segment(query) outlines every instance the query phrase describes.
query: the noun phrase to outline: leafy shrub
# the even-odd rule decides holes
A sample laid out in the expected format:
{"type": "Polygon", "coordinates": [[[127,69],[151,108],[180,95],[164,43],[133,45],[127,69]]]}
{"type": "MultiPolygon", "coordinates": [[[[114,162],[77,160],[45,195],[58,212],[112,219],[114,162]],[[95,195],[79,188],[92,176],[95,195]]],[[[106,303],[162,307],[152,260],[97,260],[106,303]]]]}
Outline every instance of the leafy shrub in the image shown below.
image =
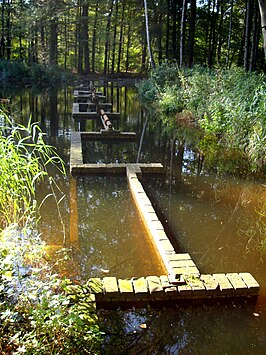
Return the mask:
{"type": "MultiPolygon", "coordinates": [[[[178,71],[165,63],[160,67],[156,68],[154,74],[152,71],[150,81],[157,90],[157,94],[151,97],[153,106],[161,113],[161,120],[165,125],[167,120],[172,123],[174,113],[179,117],[179,113],[183,111],[191,114],[196,122],[206,135],[213,135],[219,137],[219,144],[216,151],[220,151],[222,144],[225,157],[234,156],[237,151],[244,161],[249,161],[249,169],[253,171],[265,170],[266,152],[265,138],[266,134],[266,84],[265,75],[252,72],[248,73],[239,67],[228,70],[215,70],[211,72],[207,69],[198,67],[188,70],[178,71]],[[235,153],[225,154],[226,149],[235,153]]],[[[143,97],[149,90],[144,90],[150,86],[146,82],[140,93],[143,97]]],[[[201,143],[201,148],[207,149],[207,145],[201,143]]],[[[208,153],[205,149],[202,153],[208,153]]],[[[211,148],[214,150],[214,143],[211,148]]]]}
{"type": "Polygon", "coordinates": [[[52,267],[44,263],[44,259],[42,258],[44,245],[39,236],[29,227],[20,229],[14,224],[2,232],[0,242],[0,309],[1,313],[0,322],[0,352],[18,354],[22,353],[33,354],[44,354],[51,353],[55,354],[84,353],[94,353],[100,344],[101,334],[97,322],[94,299],[89,290],[82,286],[72,285],[69,280],[60,278],[52,272],[52,267]]]}
{"type": "Polygon", "coordinates": [[[151,79],[156,82],[156,83],[159,87],[163,88],[168,85],[176,85],[180,86],[179,77],[179,71],[177,63],[174,62],[172,63],[168,61],[164,61],[160,66],[156,66],[151,72],[151,79]]]}
{"type": "Polygon", "coordinates": [[[143,80],[143,81],[137,84],[138,89],[139,97],[142,103],[150,103],[154,102],[158,93],[158,90],[155,84],[152,80],[143,80]]]}
{"type": "Polygon", "coordinates": [[[27,78],[29,75],[29,69],[25,62],[19,61],[11,61],[4,60],[0,61],[0,76],[1,80],[6,81],[17,79],[21,80],[21,78],[27,78]]]}
{"type": "Polygon", "coordinates": [[[34,86],[44,87],[51,86],[57,86],[63,83],[73,82],[73,74],[69,72],[62,70],[59,66],[55,65],[51,66],[47,66],[40,64],[35,63],[29,66],[24,62],[20,61],[14,61],[2,60],[0,63],[0,79],[5,82],[14,82],[19,85],[28,85],[30,84],[34,86]]]}

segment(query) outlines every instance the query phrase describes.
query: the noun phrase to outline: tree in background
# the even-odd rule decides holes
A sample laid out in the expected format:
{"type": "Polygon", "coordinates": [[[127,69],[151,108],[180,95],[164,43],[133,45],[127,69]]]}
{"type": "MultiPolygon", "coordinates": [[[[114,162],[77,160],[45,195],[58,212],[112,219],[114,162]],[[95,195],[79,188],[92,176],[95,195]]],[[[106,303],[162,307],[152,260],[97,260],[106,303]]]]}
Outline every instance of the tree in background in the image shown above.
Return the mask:
{"type": "Polygon", "coordinates": [[[263,36],[266,36],[265,19],[265,0],[226,1],[222,0],[203,0],[199,3],[195,0],[145,0],[141,2],[137,0],[120,1],[116,0],[101,1],[97,0],[62,0],[58,1],[46,0],[21,0],[17,1],[3,0],[0,4],[1,15],[0,28],[0,60],[19,60],[31,65],[37,63],[47,66],[59,65],[60,67],[84,74],[92,72],[138,72],[146,70],[155,63],[161,63],[166,60],[175,61],[182,67],[191,67],[196,64],[211,67],[221,67],[242,66],[248,71],[256,69],[266,69],[263,49],[263,36]]]}
{"type": "Polygon", "coordinates": [[[266,1],[264,0],[258,0],[260,12],[261,18],[261,25],[263,37],[264,45],[264,50],[265,60],[266,62],[266,1]]]}

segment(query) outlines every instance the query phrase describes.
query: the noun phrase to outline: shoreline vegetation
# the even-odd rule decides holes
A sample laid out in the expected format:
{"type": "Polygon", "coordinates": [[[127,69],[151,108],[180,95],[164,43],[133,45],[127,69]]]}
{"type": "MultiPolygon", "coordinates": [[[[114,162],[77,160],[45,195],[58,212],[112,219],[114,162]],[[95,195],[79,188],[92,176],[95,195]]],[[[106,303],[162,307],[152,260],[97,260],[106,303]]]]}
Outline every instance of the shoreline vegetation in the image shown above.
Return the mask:
{"type": "Polygon", "coordinates": [[[265,74],[253,72],[246,72],[240,68],[210,70],[202,67],[180,70],[177,65],[165,63],[151,71],[149,78],[139,83],[138,87],[140,100],[148,109],[156,113],[157,119],[169,134],[186,143],[192,138],[196,147],[204,158],[205,165],[209,168],[215,168],[215,173],[223,173],[236,174],[241,176],[265,174],[266,170],[266,78],[265,74]]]}
{"type": "Polygon", "coordinates": [[[87,81],[99,80],[103,78],[110,80],[133,80],[137,79],[140,80],[148,76],[142,73],[128,72],[109,73],[107,74],[93,72],[85,74],[78,74],[69,70],[65,70],[57,65],[50,65],[34,64],[30,66],[22,61],[16,61],[0,60],[0,79],[3,85],[14,85],[22,87],[39,87],[37,88],[58,87],[64,85],[72,85],[77,80],[83,80],[87,81]]]}
{"type": "Polygon", "coordinates": [[[44,135],[36,123],[30,124],[26,127],[11,123],[2,111],[1,118],[6,121],[0,128],[0,208],[1,214],[0,227],[0,354],[39,354],[56,353],[65,354],[82,352],[95,353],[99,347],[102,334],[97,324],[97,315],[89,288],[75,284],[70,280],[58,274],[58,264],[65,262],[67,255],[67,251],[63,249],[57,261],[52,265],[45,260],[45,244],[38,233],[38,208],[35,196],[38,182],[45,180],[50,185],[51,195],[56,187],[56,183],[47,171],[49,164],[56,166],[61,174],[65,173],[64,164],[53,147],[46,144],[44,140],[44,135]]]}

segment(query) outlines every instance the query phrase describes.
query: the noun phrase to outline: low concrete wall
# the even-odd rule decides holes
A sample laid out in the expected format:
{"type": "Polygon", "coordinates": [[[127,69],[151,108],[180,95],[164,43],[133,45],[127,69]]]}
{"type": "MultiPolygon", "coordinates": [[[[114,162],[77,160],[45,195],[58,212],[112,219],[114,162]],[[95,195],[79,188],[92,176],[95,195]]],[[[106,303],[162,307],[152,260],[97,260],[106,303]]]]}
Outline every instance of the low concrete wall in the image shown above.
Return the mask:
{"type": "Polygon", "coordinates": [[[188,253],[176,253],[169,239],[166,234],[162,224],[158,218],[150,200],[144,190],[139,178],[141,175],[141,166],[137,164],[127,164],[127,178],[130,189],[137,208],[154,244],[156,247],[163,263],[173,282],[177,282],[181,277],[183,275],[192,275],[196,276],[199,275],[199,271],[192,259],[188,253]]]}
{"type": "Polygon", "coordinates": [[[95,296],[96,304],[111,307],[118,305],[126,305],[141,303],[152,303],[173,301],[182,303],[186,301],[190,303],[194,301],[201,301],[212,300],[212,301],[244,298],[251,301],[256,300],[259,290],[259,285],[250,273],[232,273],[228,274],[203,274],[196,278],[188,277],[183,284],[178,285],[174,285],[166,275],[160,276],[154,276],[126,279],[118,279],[114,277],[94,278],[89,279],[86,285],[95,296]]]}
{"type": "Polygon", "coordinates": [[[160,164],[83,164],[81,139],[83,132],[72,132],[71,142],[70,165],[71,174],[116,173],[126,174],[129,186],[138,211],[148,231],[160,258],[165,267],[166,271],[169,275],[124,279],[117,279],[116,277],[94,278],[90,279],[86,285],[95,296],[96,303],[111,306],[122,304],[130,305],[140,302],[154,303],[168,301],[182,302],[194,300],[243,298],[256,299],[259,292],[259,285],[252,275],[247,272],[240,273],[216,274],[200,274],[199,270],[188,253],[176,253],[171,243],[166,234],[162,224],[158,218],[150,200],[147,195],[140,181],[142,174],[155,173],[163,173],[165,168],[160,164]]]}

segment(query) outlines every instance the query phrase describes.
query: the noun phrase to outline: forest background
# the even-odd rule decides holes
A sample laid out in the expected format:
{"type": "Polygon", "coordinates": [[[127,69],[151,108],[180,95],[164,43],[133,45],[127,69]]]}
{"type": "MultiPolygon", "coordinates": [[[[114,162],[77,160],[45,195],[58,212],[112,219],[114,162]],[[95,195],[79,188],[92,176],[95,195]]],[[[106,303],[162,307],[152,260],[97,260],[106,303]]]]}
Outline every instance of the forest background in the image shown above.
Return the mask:
{"type": "Polygon", "coordinates": [[[113,0],[67,0],[63,1],[39,0],[1,0],[0,44],[1,74],[2,78],[16,76],[28,66],[38,64],[46,66],[57,65],[66,70],[81,74],[87,74],[91,72],[111,73],[124,72],[145,72],[153,62],[160,65],[165,59],[176,61],[180,67],[185,66],[202,65],[211,68],[219,66],[227,67],[240,66],[248,70],[265,70],[263,43],[263,34],[265,34],[265,14],[266,2],[262,0],[199,0],[157,0],[142,1],[138,0],[117,1],[113,0]],[[15,69],[9,61],[19,61],[21,67],[15,69]],[[153,58],[148,55],[149,44],[153,58]],[[147,16],[145,21],[145,4],[147,8],[147,16]],[[147,21],[149,21],[147,42],[147,21]]]}

